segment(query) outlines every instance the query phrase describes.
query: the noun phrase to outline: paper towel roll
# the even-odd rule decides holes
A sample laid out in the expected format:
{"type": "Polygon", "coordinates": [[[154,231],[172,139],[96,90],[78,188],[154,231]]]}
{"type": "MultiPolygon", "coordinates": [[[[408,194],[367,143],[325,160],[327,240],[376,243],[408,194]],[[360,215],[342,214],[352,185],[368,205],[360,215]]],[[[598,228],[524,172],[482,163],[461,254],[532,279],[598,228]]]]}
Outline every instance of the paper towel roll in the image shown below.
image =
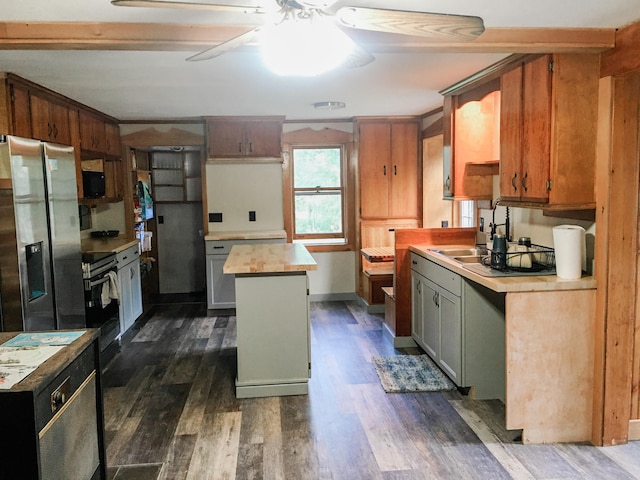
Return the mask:
{"type": "Polygon", "coordinates": [[[553,236],[555,253],[556,271],[558,277],[565,279],[578,279],[581,277],[583,260],[586,254],[585,237],[585,229],[576,225],[560,225],[553,228],[553,236]]]}

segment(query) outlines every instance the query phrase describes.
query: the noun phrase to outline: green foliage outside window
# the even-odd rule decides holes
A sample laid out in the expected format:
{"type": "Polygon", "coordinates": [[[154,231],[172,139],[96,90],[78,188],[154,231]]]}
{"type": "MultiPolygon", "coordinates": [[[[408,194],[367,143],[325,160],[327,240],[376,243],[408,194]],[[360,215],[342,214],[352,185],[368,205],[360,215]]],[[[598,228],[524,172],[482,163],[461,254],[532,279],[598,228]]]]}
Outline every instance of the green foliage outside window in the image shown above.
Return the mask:
{"type": "Polygon", "coordinates": [[[294,148],[293,154],[295,235],[327,235],[334,236],[342,234],[343,230],[342,207],[343,200],[342,183],[341,148],[294,148]]]}

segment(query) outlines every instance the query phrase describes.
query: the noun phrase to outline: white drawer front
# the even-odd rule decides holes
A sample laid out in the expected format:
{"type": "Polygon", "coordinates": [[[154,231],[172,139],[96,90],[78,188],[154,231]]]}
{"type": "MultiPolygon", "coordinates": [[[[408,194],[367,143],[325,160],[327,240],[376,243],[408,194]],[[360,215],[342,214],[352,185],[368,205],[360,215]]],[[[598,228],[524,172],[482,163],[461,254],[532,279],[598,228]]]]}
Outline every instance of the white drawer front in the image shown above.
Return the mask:
{"type": "Polygon", "coordinates": [[[139,257],[138,248],[137,244],[130,247],[125,250],[120,252],[116,254],[116,256],[118,263],[118,267],[122,267],[127,264],[139,257]]]}
{"type": "Polygon", "coordinates": [[[228,255],[233,245],[256,244],[285,243],[286,239],[282,238],[269,238],[267,239],[257,239],[235,240],[223,240],[219,241],[209,240],[205,242],[206,246],[206,255],[228,255]]]}
{"type": "Polygon", "coordinates": [[[431,261],[425,260],[426,264],[425,265],[426,269],[423,274],[424,276],[448,291],[457,296],[461,296],[462,286],[461,276],[431,261]]]}

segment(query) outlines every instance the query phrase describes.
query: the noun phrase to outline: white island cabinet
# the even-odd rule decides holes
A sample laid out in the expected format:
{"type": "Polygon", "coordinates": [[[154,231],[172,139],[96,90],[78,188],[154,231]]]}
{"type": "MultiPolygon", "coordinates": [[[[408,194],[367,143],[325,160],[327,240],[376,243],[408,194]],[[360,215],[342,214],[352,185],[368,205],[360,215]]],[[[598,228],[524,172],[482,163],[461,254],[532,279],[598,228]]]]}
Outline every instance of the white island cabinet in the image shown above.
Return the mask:
{"type": "Polygon", "coordinates": [[[242,398],[307,394],[311,367],[310,340],[308,271],[317,269],[317,264],[303,245],[297,244],[234,245],[224,266],[224,274],[235,274],[237,333],[237,359],[236,398],[242,398]]]}

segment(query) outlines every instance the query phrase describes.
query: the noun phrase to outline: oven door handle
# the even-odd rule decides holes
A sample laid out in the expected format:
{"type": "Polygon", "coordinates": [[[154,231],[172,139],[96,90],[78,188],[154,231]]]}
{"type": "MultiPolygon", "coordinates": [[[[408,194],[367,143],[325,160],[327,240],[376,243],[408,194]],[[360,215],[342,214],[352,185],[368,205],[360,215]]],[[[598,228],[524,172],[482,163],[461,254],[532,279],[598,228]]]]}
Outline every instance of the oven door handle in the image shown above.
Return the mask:
{"type": "Polygon", "coordinates": [[[90,289],[95,286],[100,285],[108,281],[109,281],[109,276],[106,275],[99,280],[93,281],[89,281],[89,289],[90,289]]]}

